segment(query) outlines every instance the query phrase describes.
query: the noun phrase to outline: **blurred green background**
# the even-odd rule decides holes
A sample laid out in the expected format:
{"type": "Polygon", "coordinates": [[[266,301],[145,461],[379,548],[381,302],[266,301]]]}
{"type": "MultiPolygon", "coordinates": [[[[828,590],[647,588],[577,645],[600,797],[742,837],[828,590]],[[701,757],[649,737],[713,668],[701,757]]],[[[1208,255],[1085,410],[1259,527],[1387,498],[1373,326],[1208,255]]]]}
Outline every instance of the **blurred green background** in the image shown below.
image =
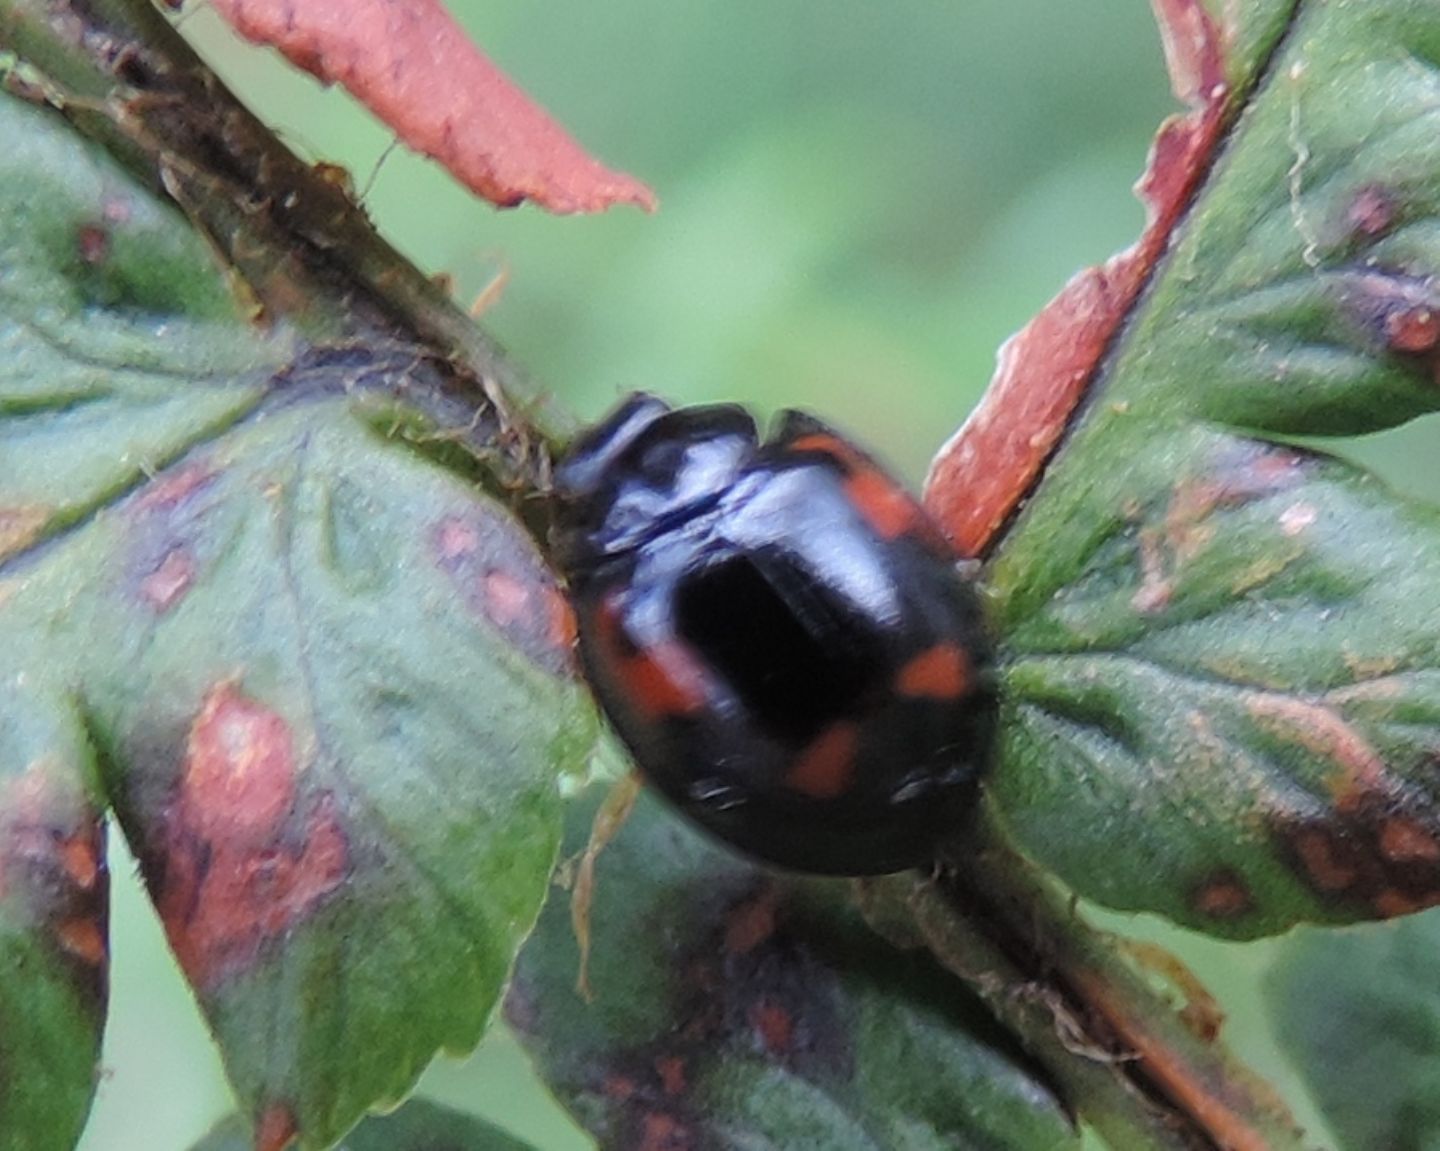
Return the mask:
{"type": "MultiPolygon", "coordinates": [[[[761,0],[451,1],[451,6],[488,52],[602,159],[648,180],[661,197],[655,217],[624,208],[599,218],[550,218],[532,209],[499,213],[475,201],[434,166],[390,146],[390,134],[340,92],[323,90],[266,51],[236,42],[203,4],[186,9],[182,27],[230,83],[305,156],[349,167],[381,229],[425,270],[452,275],[460,301],[469,302],[503,271],[509,282],[483,322],[565,402],[588,417],[637,386],[683,401],[724,399],[809,408],[858,433],[913,480],[975,402],[991,371],[995,350],[1082,265],[1099,261],[1137,236],[1143,214],[1130,192],[1156,125],[1174,110],[1149,9],[1141,0],[967,0],[963,3],[761,0]]],[[[114,1002],[99,1096],[84,1151],[180,1151],[230,1106],[219,1063],[124,856],[116,852],[114,1002]]],[[[426,1093],[489,1115],[547,1151],[577,1151],[589,1145],[536,1087],[513,1044],[502,1034],[465,1063],[442,1061],[423,1082],[426,1093]]],[[[1232,946],[1180,935],[1153,923],[1111,917],[1107,922],[1175,946],[1210,982],[1232,1012],[1231,1038],[1291,1095],[1298,1091],[1264,1027],[1256,984],[1274,945],[1232,946]]],[[[1404,487],[1440,495],[1440,477],[1420,463],[1440,440],[1435,422],[1348,447],[1404,487]]]]}

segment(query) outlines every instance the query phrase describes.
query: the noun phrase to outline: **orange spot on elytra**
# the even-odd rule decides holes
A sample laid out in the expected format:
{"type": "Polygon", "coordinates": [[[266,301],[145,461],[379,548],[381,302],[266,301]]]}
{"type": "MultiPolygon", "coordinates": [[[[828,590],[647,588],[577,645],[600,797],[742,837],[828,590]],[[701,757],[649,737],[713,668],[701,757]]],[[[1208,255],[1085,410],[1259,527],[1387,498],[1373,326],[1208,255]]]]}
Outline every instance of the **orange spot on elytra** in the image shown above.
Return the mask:
{"type": "Polygon", "coordinates": [[[298,1133],[298,1128],[293,1114],[288,1107],[278,1104],[273,1104],[264,1111],[255,1127],[255,1151],[284,1151],[290,1144],[298,1133]]]}
{"type": "Polygon", "coordinates": [[[772,1055],[783,1055],[790,1051],[793,1041],[794,1021],[789,1011],[782,1005],[769,1000],[760,1000],[750,1007],[748,1019],[765,1050],[772,1055]]]}
{"type": "Polygon", "coordinates": [[[344,883],[349,867],[348,844],[331,796],[327,792],[310,796],[303,820],[296,826],[296,770],[290,729],[283,717],[242,694],[232,682],[212,688],[192,725],[176,798],[168,811],[159,910],[174,952],[191,982],[203,990],[231,966],[251,962],[268,941],[283,936],[344,883]]]}
{"type": "Polygon", "coordinates": [[[55,934],[60,946],[69,954],[92,967],[99,967],[107,960],[108,949],[104,933],[100,925],[95,919],[87,917],[77,917],[63,921],[57,925],[55,934]]]}
{"type": "Polygon", "coordinates": [[[168,552],[158,567],[143,579],[140,585],[141,596],[156,612],[164,612],[174,605],[189,588],[194,577],[194,562],[189,553],[182,548],[176,548],[168,552]]]}
{"type": "Polygon", "coordinates": [[[853,722],[839,721],[825,729],[802,751],[785,777],[783,782],[787,788],[818,800],[832,799],[842,795],[849,789],[854,778],[855,754],[858,743],[858,728],[853,722]]]}
{"type": "Polygon", "coordinates": [[[966,653],[957,646],[942,644],[931,648],[910,660],[899,672],[895,686],[900,695],[911,697],[944,700],[956,699],[964,694],[970,684],[970,666],[966,653]]]}
{"type": "Polygon", "coordinates": [[[1382,853],[1391,863],[1426,862],[1435,862],[1440,859],[1440,843],[1433,834],[1414,820],[1398,816],[1388,820],[1382,825],[1379,835],[1379,845],[1382,853]]]}
{"type": "Polygon", "coordinates": [[[790,442],[787,446],[792,451],[824,453],[831,456],[846,466],[851,466],[861,463],[853,449],[841,439],[828,433],[819,432],[803,435],[790,442]]]}
{"type": "Polygon", "coordinates": [[[866,467],[853,473],[844,483],[847,497],[879,536],[885,539],[895,539],[913,528],[920,516],[919,508],[905,491],[874,468],[866,467]]]}

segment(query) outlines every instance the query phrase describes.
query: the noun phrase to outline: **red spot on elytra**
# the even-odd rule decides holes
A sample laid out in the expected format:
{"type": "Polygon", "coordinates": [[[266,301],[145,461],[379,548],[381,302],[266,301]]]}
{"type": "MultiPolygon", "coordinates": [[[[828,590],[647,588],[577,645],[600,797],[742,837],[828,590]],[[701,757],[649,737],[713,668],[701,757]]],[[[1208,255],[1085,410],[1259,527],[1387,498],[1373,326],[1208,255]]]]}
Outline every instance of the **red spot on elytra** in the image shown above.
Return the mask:
{"type": "Polygon", "coordinates": [[[900,694],[908,697],[941,700],[953,700],[963,695],[970,685],[970,664],[965,652],[955,645],[937,645],[914,657],[899,672],[895,687],[900,694]]]}
{"type": "Polygon", "coordinates": [[[167,813],[159,910],[172,946],[189,979],[202,990],[209,986],[231,966],[252,963],[262,947],[300,922],[342,885],[350,867],[347,841],[331,795],[317,792],[298,804],[292,731],[283,717],[226,683],[213,687],[192,724],[177,792],[167,813]]]}
{"type": "Polygon", "coordinates": [[[851,503],[862,515],[873,530],[883,539],[895,539],[913,528],[920,516],[919,509],[907,493],[874,468],[866,467],[853,473],[845,482],[846,495],[851,503]]]}
{"type": "Polygon", "coordinates": [[[168,552],[158,567],[141,581],[140,590],[142,598],[157,612],[164,612],[174,605],[190,587],[194,577],[194,561],[185,549],[177,547],[168,552]]]}
{"type": "Polygon", "coordinates": [[[856,751],[859,739],[859,729],[853,722],[839,721],[824,730],[801,752],[783,779],[787,788],[813,799],[824,800],[837,798],[849,790],[854,778],[856,751]]]}

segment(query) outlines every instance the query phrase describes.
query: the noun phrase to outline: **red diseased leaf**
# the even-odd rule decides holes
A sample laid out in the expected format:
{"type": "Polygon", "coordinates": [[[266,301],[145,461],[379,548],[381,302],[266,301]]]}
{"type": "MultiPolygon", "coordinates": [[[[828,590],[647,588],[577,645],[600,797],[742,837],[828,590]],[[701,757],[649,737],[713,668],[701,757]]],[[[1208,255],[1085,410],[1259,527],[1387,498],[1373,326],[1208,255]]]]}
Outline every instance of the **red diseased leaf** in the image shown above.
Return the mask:
{"type": "Polygon", "coordinates": [[[1129,312],[1205,171],[1230,108],[1223,50],[1229,35],[1199,0],[1154,0],[1174,92],[1193,110],[1168,120],[1159,130],[1137,191],[1147,210],[1147,225],[1137,244],[1101,265],[1079,272],[1052,302],[1000,349],[996,374],[979,407],[936,457],[926,483],[926,505],[964,556],[986,553],[1000,527],[1034,483],[1060,439],[1121,323],[1129,312]]]}
{"type": "Polygon", "coordinates": [[[595,212],[625,202],[653,211],[655,199],[649,188],[631,176],[610,170],[588,155],[561,126],[519,89],[474,46],[438,0],[213,0],[214,8],[246,38],[278,48],[292,62],[327,83],[339,83],[369,107],[411,148],[439,161],[463,184],[501,207],[514,206],[527,199],[555,213],[595,212]]]}

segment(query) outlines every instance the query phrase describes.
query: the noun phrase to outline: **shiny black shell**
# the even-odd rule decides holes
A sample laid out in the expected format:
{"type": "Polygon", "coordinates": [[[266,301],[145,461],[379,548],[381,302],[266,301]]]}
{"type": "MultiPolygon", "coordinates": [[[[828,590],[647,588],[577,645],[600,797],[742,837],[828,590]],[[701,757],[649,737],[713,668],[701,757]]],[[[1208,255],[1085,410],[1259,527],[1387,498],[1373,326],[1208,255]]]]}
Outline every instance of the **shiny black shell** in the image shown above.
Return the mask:
{"type": "Polygon", "coordinates": [[[993,742],[996,709],[978,595],[957,572],[955,558],[911,496],[855,447],[809,415],[785,412],[773,437],[761,443],[752,417],[735,405],[672,410],[653,396],[635,395],[577,441],[556,470],[555,556],[570,585],[586,674],[612,724],[653,786],[703,827],[751,855],[791,869],[842,875],[882,874],[931,862],[939,839],[960,829],[993,742]]]}

